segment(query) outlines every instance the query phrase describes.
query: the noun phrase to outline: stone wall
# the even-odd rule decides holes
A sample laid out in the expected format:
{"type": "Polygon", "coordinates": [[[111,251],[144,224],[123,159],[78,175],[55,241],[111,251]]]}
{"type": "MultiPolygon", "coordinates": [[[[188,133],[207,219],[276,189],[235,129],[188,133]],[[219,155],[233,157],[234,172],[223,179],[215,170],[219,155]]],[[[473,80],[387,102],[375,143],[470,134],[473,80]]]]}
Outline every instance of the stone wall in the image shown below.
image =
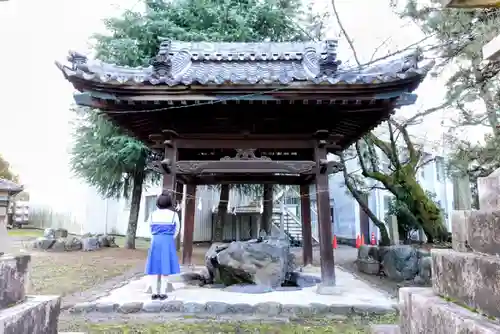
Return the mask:
{"type": "Polygon", "coordinates": [[[19,333],[42,334],[57,334],[57,324],[60,311],[60,297],[56,296],[27,296],[26,292],[29,282],[29,265],[31,259],[29,255],[20,255],[16,256],[4,255],[0,257],[0,333],[19,333]]]}
{"type": "MultiPolygon", "coordinates": [[[[405,334],[432,334],[455,333],[491,334],[500,333],[500,192],[500,169],[489,176],[478,180],[480,210],[455,211],[452,215],[453,237],[452,250],[443,250],[435,249],[431,251],[433,279],[432,277],[432,288],[400,288],[400,304],[401,326],[391,326],[392,329],[405,334]]],[[[381,327],[373,327],[373,333],[383,333],[381,327]]]]}

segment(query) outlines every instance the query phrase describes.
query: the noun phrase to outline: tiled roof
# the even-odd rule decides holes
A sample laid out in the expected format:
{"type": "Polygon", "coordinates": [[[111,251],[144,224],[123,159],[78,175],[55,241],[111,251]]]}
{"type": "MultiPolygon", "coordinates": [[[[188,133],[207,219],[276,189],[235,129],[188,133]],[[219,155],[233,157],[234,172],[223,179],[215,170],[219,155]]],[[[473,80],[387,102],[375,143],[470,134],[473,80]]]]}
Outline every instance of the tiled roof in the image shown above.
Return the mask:
{"type": "Polygon", "coordinates": [[[89,81],[117,85],[166,85],[170,86],[198,84],[204,85],[215,84],[289,84],[293,82],[304,82],[312,84],[372,84],[396,81],[426,74],[433,64],[429,63],[419,68],[419,55],[414,52],[389,58],[362,68],[349,68],[336,59],[337,41],[293,43],[216,43],[163,41],[160,47],[160,51],[148,67],[130,67],[113,65],[90,59],[75,52],[70,53],[68,66],[56,63],[67,78],[75,77],[89,81]]]}
{"type": "Polygon", "coordinates": [[[16,193],[23,191],[23,187],[9,180],[3,179],[0,178],[0,191],[6,191],[16,193]]]}

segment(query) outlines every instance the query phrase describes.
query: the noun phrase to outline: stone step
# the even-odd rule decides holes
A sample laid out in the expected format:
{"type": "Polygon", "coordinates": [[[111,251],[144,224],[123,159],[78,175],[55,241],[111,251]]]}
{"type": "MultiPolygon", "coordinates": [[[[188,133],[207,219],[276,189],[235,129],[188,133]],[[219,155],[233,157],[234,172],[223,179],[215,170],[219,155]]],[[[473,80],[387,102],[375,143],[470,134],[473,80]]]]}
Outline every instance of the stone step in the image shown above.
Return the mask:
{"type": "Polygon", "coordinates": [[[288,304],[283,304],[276,302],[264,302],[255,304],[222,302],[217,301],[201,302],[195,302],[175,300],[165,301],[136,301],[125,302],[121,304],[103,301],[76,304],[69,311],[74,314],[96,313],[111,313],[115,312],[127,314],[134,313],[178,313],[190,315],[194,314],[201,315],[213,315],[234,314],[255,315],[275,317],[279,315],[288,316],[334,315],[352,316],[350,315],[374,315],[393,314],[397,313],[397,307],[393,304],[379,304],[375,303],[357,304],[339,302],[334,304],[313,303],[304,305],[288,304]]]}
{"type": "Polygon", "coordinates": [[[370,329],[371,330],[371,334],[399,334],[401,333],[399,325],[372,325],[370,329]]]}
{"type": "Polygon", "coordinates": [[[434,294],[431,288],[403,288],[399,289],[400,304],[401,334],[423,334],[467,333],[482,334],[491,334],[500,333],[500,323],[491,320],[456,304],[446,301],[442,298],[434,294]]]}
{"type": "Polygon", "coordinates": [[[26,286],[28,281],[29,265],[31,258],[29,255],[21,255],[13,256],[8,254],[0,256],[0,309],[5,309],[25,299],[26,293],[26,286]]]}
{"type": "Polygon", "coordinates": [[[466,225],[467,233],[466,237],[468,244],[473,251],[493,255],[500,255],[500,210],[480,210],[476,211],[470,211],[466,216],[467,221],[466,225]]]}
{"type": "Polygon", "coordinates": [[[467,306],[489,316],[500,318],[500,283],[499,277],[500,269],[500,259],[499,257],[473,253],[456,252],[452,250],[442,249],[433,249],[431,252],[432,259],[433,289],[435,294],[446,297],[453,301],[467,306]]]}
{"type": "Polygon", "coordinates": [[[6,309],[0,310],[0,333],[22,333],[39,334],[56,333],[61,301],[60,297],[56,296],[28,296],[26,301],[6,309]]]}

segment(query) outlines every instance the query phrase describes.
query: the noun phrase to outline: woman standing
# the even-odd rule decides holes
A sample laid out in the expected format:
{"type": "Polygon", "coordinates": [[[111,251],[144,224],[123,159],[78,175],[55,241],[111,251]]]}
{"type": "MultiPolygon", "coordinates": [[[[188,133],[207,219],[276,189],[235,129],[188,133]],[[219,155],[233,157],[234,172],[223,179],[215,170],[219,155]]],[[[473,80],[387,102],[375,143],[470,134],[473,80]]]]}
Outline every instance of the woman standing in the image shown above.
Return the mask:
{"type": "Polygon", "coordinates": [[[179,230],[180,223],[178,215],[174,209],[171,195],[163,192],[158,198],[156,204],[158,209],[151,214],[149,220],[152,237],[146,265],[146,275],[150,276],[150,282],[152,290],[152,300],[158,299],[163,300],[167,298],[168,278],[169,275],[180,273],[180,267],[176,251],[175,240],[179,230]]]}

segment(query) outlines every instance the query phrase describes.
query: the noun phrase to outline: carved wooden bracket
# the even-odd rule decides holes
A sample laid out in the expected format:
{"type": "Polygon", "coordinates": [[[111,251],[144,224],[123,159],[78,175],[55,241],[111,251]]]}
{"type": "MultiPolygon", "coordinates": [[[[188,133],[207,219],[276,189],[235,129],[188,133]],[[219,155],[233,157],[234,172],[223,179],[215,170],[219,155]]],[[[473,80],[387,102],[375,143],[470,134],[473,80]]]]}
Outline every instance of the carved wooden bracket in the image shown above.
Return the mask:
{"type": "Polygon", "coordinates": [[[312,161],[282,161],[260,160],[231,160],[212,161],[180,161],[176,162],[176,174],[192,174],[196,175],[201,174],[280,174],[314,174],[316,170],[316,162],[312,161]]]}
{"type": "Polygon", "coordinates": [[[160,164],[163,171],[167,174],[171,174],[172,170],[172,161],[169,159],[163,159],[160,164]]]}
{"type": "Polygon", "coordinates": [[[319,173],[322,174],[333,174],[342,171],[343,167],[341,163],[334,161],[329,161],[325,159],[320,159],[319,164],[319,173]]]}
{"type": "Polygon", "coordinates": [[[314,136],[317,140],[317,144],[319,148],[338,149],[342,148],[337,144],[338,140],[342,139],[343,135],[332,134],[327,130],[319,130],[314,133],[314,136]]]}
{"type": "Polygon", "coordinates": [[[236,149],[237,153],[234,157],[231,157],[227,156],[220,159],[221,161],[232,160],[248,160],[267,161],[271,161],[271,158],[265,156],[259,157],[258,158],[255,154],[255,150],[257,149],[236,149]]]}

